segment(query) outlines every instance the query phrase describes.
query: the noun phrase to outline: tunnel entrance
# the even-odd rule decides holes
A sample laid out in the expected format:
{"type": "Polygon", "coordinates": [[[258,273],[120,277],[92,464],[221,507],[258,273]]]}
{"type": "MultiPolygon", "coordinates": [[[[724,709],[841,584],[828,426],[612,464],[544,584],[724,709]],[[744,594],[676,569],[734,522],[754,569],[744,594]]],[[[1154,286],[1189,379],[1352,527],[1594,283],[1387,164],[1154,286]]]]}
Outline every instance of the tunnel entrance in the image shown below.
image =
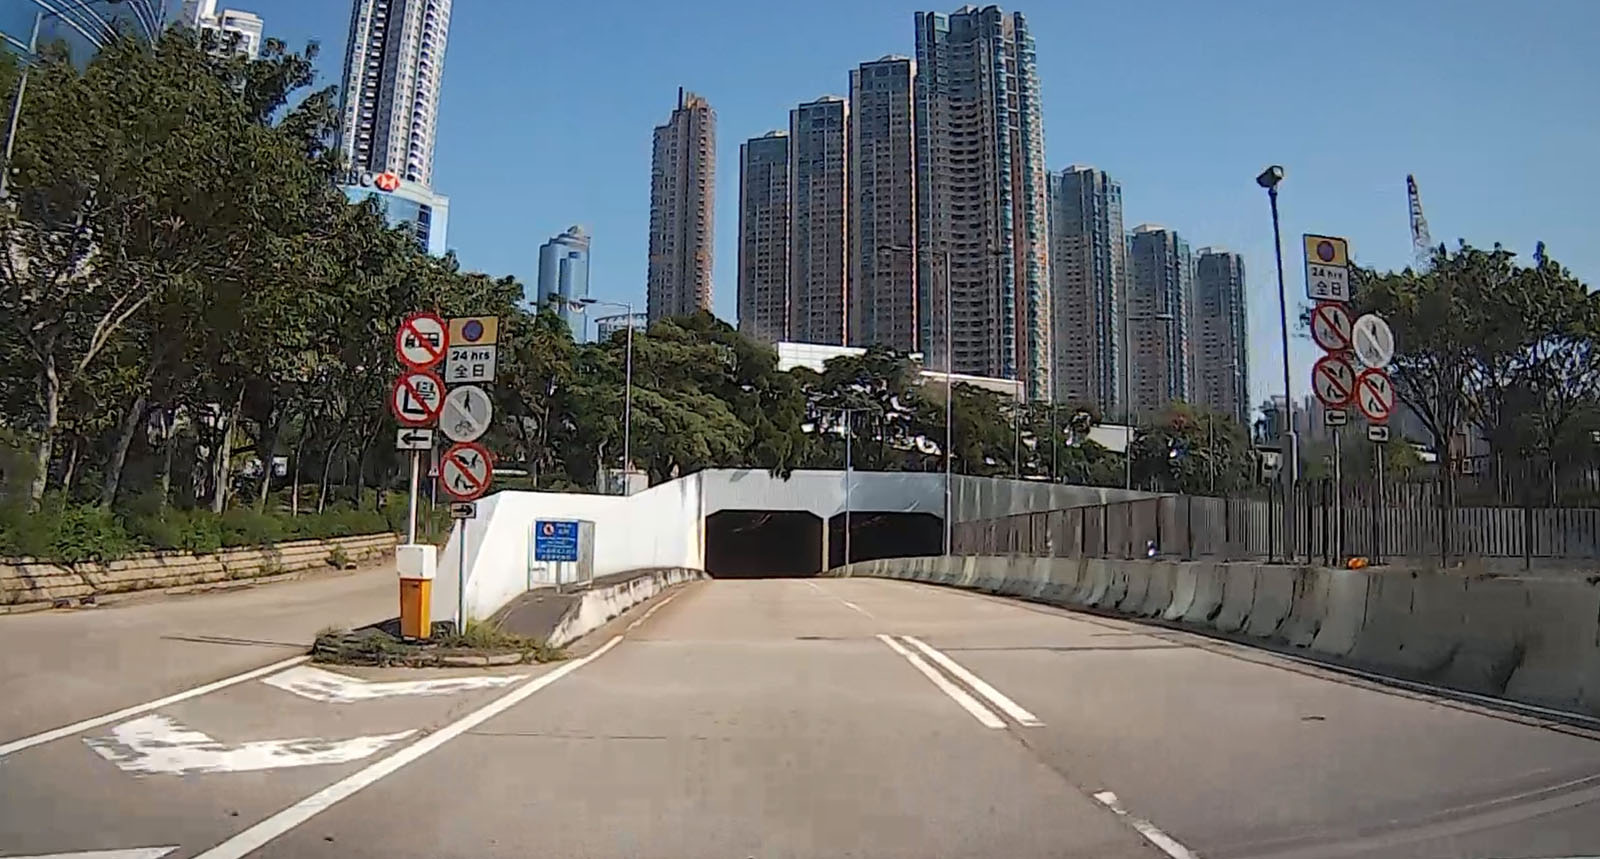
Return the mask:
{"type": "MultiPolygon", "coordinates": [[[[937,556],[943,553],[943,523],[940,517],[931,513],[871,512],[856,511],[850,514],[850,560],[855,562],[897,557],[937,556]]],[[[846,564],[844,532],[845,514],[839,513],[829,520],[829,568],[846,564]]]]}
{"type": "Polygon", "coordinates": [[[814,576],[822,571],[822,521],[817,515],[802,511],[722,510],[708,516],[705,523],[706,543],[706,571],[715,578],[760,578],[814,576]]]}

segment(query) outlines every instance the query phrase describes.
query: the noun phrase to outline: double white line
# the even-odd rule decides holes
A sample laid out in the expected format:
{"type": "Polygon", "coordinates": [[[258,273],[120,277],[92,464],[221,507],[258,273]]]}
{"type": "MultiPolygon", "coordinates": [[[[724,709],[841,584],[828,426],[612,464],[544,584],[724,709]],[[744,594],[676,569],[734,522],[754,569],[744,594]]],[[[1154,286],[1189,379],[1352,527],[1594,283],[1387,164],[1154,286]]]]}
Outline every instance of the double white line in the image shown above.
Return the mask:
{"type": "MultiPolygon", "coordinates": [[[[901,640],[919,651],[1010,718],[1023,727],[1037,727],[1043,724],[1037,717],[988,683],[946,655],[913,636],[899,636],[901,640]]],[[[938,688],[987,728],[1004,729],[1007,723],[993,710],[931,665],[916,652],[908,649],[892,635],[878,634],[878,638],[909,662],[938,688]]]]}

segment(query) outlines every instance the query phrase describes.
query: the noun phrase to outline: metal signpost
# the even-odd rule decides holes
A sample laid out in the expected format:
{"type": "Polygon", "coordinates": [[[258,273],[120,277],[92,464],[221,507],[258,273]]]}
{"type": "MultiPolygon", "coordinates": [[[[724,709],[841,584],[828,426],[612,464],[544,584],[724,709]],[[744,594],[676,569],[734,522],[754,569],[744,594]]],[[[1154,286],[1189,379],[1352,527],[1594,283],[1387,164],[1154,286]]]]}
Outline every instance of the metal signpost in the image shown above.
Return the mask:
{"type": "Polygon", "coordinates": [[[1326,408],[1324,422],[1331,430],[1333,446],[1333,504],[1332,553],[1337,561],[1343,559],[1342,465],[1341,427],[1347,423],[1348,415],[1344,408],[1353,398],[1356,388],[1356,369],[1350,354],[1354,337],[1354,325],[1345,303],[1351,299],[1348,242],[1345,238],[1307,234],[1303,236],[1306,296],[1316,302],[1310,317],[1312,339],[1326,353],[1312,368],[1312,390],[1326,408]]]}
{"type": "Polygon", "coordinates": [[[410,469],[406,544],[396,550],[396,565],[400,578],[401,630],[403,637],[426,638],[431,634],[431,586],[436,567],[436,553],[433,546],[417,546],[417,523],[419,500],[421,454],[433,450],[434,432],[432,427],[439,415],[444,395],[444,384],[431,370],[447,355],[448,337],[444,320],[435,313],[420,312],[407,315],[398,326],[395,336],[395,356],[406,369],[398,378],[391,391],[390,406],[398,424],[395,449],[410,453],[410,469]]]}

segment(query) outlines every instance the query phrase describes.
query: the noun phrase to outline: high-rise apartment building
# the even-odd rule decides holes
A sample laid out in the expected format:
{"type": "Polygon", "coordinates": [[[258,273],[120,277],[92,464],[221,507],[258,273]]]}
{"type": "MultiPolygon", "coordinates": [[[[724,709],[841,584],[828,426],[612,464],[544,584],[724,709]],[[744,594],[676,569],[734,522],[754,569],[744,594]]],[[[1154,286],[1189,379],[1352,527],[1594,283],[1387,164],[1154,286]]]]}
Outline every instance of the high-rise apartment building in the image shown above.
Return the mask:
{"type": "Polygon", "coordinates": [[[1202,248],[1195,256],[1191,330],[1192,374],[1192,394],[1194,401],[1220,413],[1232,416],[1248,427],[1249,412],[1246,337],[1245,265],[1242,255],[1217,248],[1202,248]]]}
{"type": "Polygon", "coordinates": [[[339,148],[351,173],[392,174],[431,190],[437,116],[452,0],[354,0],[344,65],[339,148]]]}
{"type": "Polygon", "coordinates": [[[1074,165],[1050,177],[1050,256],[1055,400],[1064,403],[1095,404],[1107,415],[1118,414],[1122,401],[1123,321],[1126,305],[1126,246],[1120,185],[1105,173],[1093,167],[1074,165]]]}
{"type": "Polygon", "coordinates": [[[263,20],[253,13],[230,9],[216,9],[216,0],[185,0],[180,10],[179,25],[195,29],[214,38],[219,49],[225,50],[231,45],[236,52],[253,59],[259,56],[263,35],[263,20]]]}
{"type": "Polygon", "coordinates": [[[538,259],[537,292],[528,303],[534,306],[549,303],[562,320],[566,322],[575,339],[584,341],[587,318],[580,303],[589,296],[589,265],[591,238],[581,226],[573,225],[541,246],[538,259]]]}
{"type": "Polygon", "coordinates": [[[957,372],[1022,380],[1030,400],[1051,396],[1051,312],[1048,277],[1047,197],[1040,95],[1033,39],[1021,14],[968,6],[953,14],[916,12],[915,132],[917,143],[918,246],[933,262],[919,269],[920,327],[933,368],[944,363],[943,272],[938,270],[947,251],[950,259],[953,365],[957,372]]]}
{"type": "Polygon", "coordinates": [[[1192,258],[1188,243],[1174,231],[1157,225],[1145,224],[1137,227],[1128,238],[1129,348],[1131,404],[1135,418],[1154,418],[1173,400],[1189,400],[1189,349],[1188,342],[1189,302],[1192,285],[1192,258]]]}
{"type": "Polygon", "coordinates": [[[863,346],[882,345],[907,353],[920,350],[917,273],[923,262],[917,241],[916,158],[913,94],[917,66],[907,57],[887,56],[852,69],[850,80],[849,198],[850,248],[850,343],[863,346]]]}
{"type": "Polygon", "coordinates": [[[848,103],[841,97],[827,96],[802,104],[790,111],[789,204],[789,339],[799,342],[833,345],[847,344],[846,288],[848,279],[847,178],[848,103]]]}
{"type": "Polygon", "coordinates": [[[715,167],[715,114],[705,98],[679,88],[677,105],[667,123],[655,128],[653,144],[648,275],[647,280],[647,314],[650,320],[710,310],[712,298],[714,175],[715,167]]]}
{"type": "Polygon", "coordinates": [[[765,343],[775,343],[788,338],[789,214],[789,137],[783,131],[773,131],[742,144],[740,151],[738,282],[738,329],[746,336],[765,343]]]}

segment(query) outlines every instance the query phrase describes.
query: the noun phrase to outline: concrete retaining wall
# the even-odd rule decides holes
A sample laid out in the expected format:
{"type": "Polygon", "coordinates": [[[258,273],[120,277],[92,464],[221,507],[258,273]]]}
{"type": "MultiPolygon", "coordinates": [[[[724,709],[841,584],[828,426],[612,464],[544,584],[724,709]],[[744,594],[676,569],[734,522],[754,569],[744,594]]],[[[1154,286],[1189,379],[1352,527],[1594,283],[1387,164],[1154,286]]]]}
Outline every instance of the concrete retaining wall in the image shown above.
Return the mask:
{"type": "Polygon", "coordinates": [[[659,570],[643,571],[636,577],[607,586],[593,588],[582,593],[557,624],[547,640],[551,646],[560,647],[598,628],[631,607],[647,600],[669,587],[684,582],[706,577],[703,571],[685,568],[672,568],[659,570]]]}
{"type": "Polygon", "coordinates": [[[1156,617],[1178,626],[1265,644],[1386,675],[1580,713],[1600,715],[1600,586],[1583,579],[1484,578],[1433,570],[1349,570],[1234,563],[970,556],[875,560],[833,570],[828,575],[873,576],[966,586],[1059,605],[1133,617],[1156,617]]]}
{"type": "Polygon", "coordinates": [[[337,546],[350,561],[363,562],[392,555],[398,539],[393,533],[331,539],[288,542],[269,548],[238,548],[202,555],[183,553],[145,553],[114,562],[64,565],[28,560],[0,561],[0,611],[49,606],[57,600],[71,600],[137,591],[196,588],[223,582],[259,579],[327,567],[331,553],[337,546]]]}

